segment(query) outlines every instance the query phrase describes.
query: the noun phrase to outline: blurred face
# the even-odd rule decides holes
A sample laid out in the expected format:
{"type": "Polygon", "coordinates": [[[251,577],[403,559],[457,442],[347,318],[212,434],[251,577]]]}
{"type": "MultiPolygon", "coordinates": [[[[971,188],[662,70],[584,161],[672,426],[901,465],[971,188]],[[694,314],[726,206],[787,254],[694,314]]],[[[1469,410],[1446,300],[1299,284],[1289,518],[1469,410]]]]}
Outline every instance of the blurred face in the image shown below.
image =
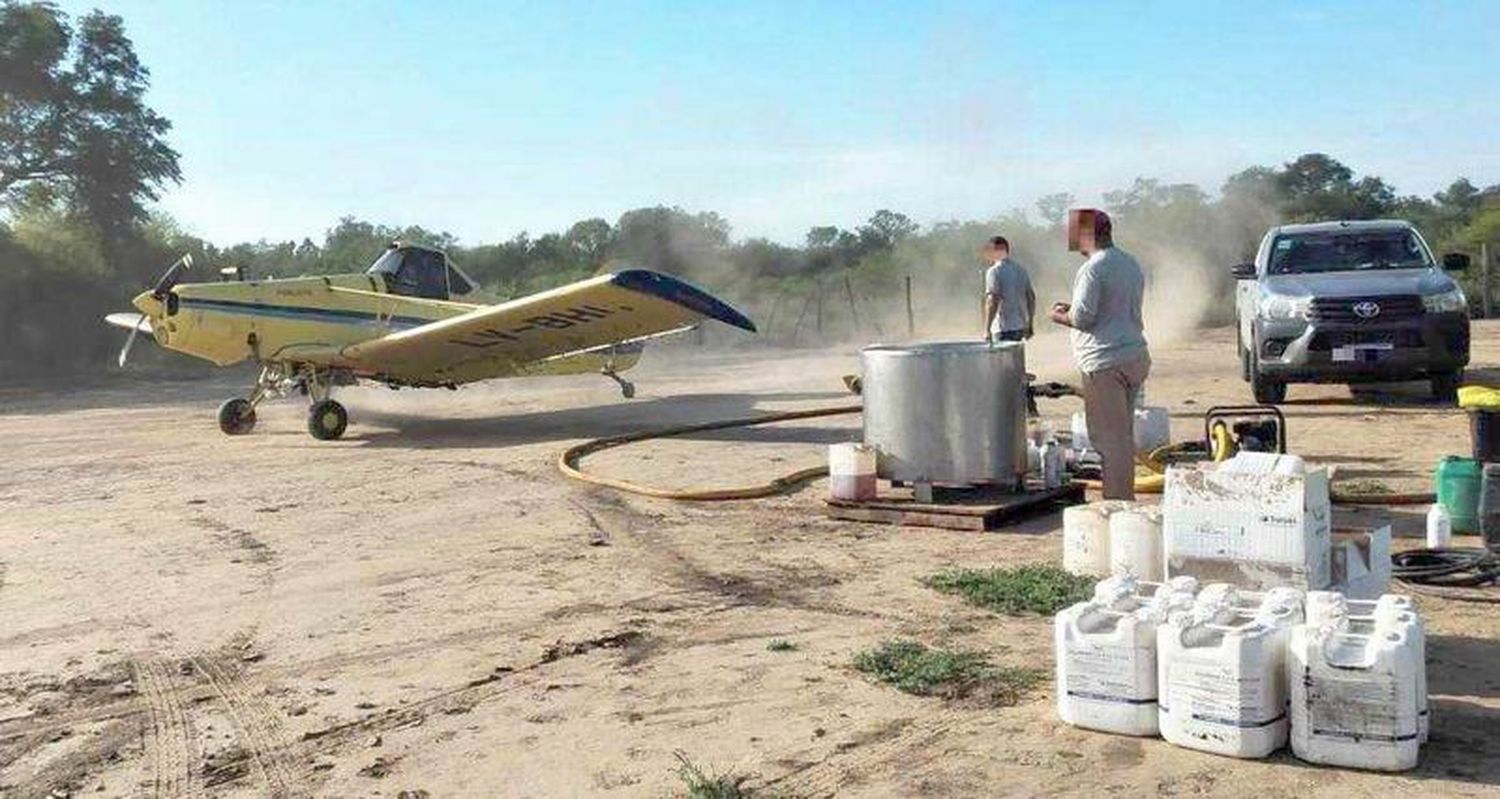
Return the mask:
{"type": "Polygon", "coordinates": [[[987,242],[981,249],[981,256],[984,261],[988,263],[993,263],[1005,257],[1009,253],[1006,249],[987,242]]]}

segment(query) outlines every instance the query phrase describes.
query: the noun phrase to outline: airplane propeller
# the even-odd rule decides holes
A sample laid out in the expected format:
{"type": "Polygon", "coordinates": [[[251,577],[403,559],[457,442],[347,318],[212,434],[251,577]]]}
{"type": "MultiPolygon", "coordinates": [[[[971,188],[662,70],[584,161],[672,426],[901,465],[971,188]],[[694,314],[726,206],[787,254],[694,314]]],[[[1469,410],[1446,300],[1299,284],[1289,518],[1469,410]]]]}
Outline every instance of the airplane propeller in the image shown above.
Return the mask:
{"type": "Polygon", "coordinates": [[[130,332],[117,358],[117,362],[120,367],[124,367],[131,349],[139,332],[153,333],[153,329],[150,318],[138,313],[116,313],[105,316],[106,322],[117,327],[128,328],[130,332]]]}
{"type": "MultiPolygon", "coordinates": [[[[128,328],[130,332],[117,358],[118,365],[123,368],[139,332],[153,333],[151,317],[138,313],[116,313],[105,316],[108,323],[119,327],[128,328]]],[[[183,272],[191,268],[193,262],[190,254],[184,254],[165,271],[154,285],[150,293],[153,298],[159,302],[165,301],[172,288],[180,281],[183,272]]]]}
{"type": "Polygon", "coordinates": [[[190,254],[184,254],[180,259],[172,264],[163,274],[154,287],[151,293],[153,297],[160,301],[165,299],[168,293],[179,281],[182,273],[192,267],[193,261],[190,254]]]}

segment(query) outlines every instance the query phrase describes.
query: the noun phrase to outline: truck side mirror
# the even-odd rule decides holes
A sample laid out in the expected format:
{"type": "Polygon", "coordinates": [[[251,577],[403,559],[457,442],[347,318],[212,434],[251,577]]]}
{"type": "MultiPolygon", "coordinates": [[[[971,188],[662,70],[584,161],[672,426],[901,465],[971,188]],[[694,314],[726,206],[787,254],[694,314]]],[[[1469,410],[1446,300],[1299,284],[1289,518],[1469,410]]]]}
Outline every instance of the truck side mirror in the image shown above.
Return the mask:
{"type": "Polygon", "coordinates": [[[1470,258],[1466,253],[1446,253],[1442,259],[1443,269],[1447,271],[1467,271],[1470,267],[1470,258]]]}
{"type": "Polygon", "coordinates": [[[1243,280],[1254,279],[1256,276],[1256,267],[1254,263],[1242,263],[1231,266],[1231,274],[1238,280],[1243,280]]]}

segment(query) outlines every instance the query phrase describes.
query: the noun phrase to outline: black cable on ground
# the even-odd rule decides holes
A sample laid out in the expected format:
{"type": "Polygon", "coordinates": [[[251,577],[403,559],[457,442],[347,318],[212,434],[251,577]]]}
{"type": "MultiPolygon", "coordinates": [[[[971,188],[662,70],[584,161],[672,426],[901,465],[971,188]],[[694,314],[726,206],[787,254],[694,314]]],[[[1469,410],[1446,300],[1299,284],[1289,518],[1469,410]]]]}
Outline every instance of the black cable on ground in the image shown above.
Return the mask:
{"type": "Polygon", "coordinates": [[[1488,588],[1500,588],[1500,555],[1485,548],[1455,548],[1405,550],[1392,555],[1393,577],[1416,592],[1457,600],[1500,604],[1500,591],[1483,591],[1475,589],[1488,588]]]}

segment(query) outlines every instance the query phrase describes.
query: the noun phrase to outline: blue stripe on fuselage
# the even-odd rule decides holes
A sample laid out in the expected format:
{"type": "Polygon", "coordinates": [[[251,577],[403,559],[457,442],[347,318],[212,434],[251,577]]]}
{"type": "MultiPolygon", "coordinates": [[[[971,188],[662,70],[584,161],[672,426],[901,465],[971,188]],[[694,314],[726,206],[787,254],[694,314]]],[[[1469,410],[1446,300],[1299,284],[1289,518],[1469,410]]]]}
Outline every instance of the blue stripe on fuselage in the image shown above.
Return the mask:
{"type": "Polygon", "coordinates": [[[375,325],[383,321],[392,327],[404,329],[423,325],[439,320],[405,316],[386,316],[373,312],[339,309],[315,308],[298,306],[272,305],[250,302],[182,297],[178,301],[184,309],[207,310],[338,324],[375,325]]]}

